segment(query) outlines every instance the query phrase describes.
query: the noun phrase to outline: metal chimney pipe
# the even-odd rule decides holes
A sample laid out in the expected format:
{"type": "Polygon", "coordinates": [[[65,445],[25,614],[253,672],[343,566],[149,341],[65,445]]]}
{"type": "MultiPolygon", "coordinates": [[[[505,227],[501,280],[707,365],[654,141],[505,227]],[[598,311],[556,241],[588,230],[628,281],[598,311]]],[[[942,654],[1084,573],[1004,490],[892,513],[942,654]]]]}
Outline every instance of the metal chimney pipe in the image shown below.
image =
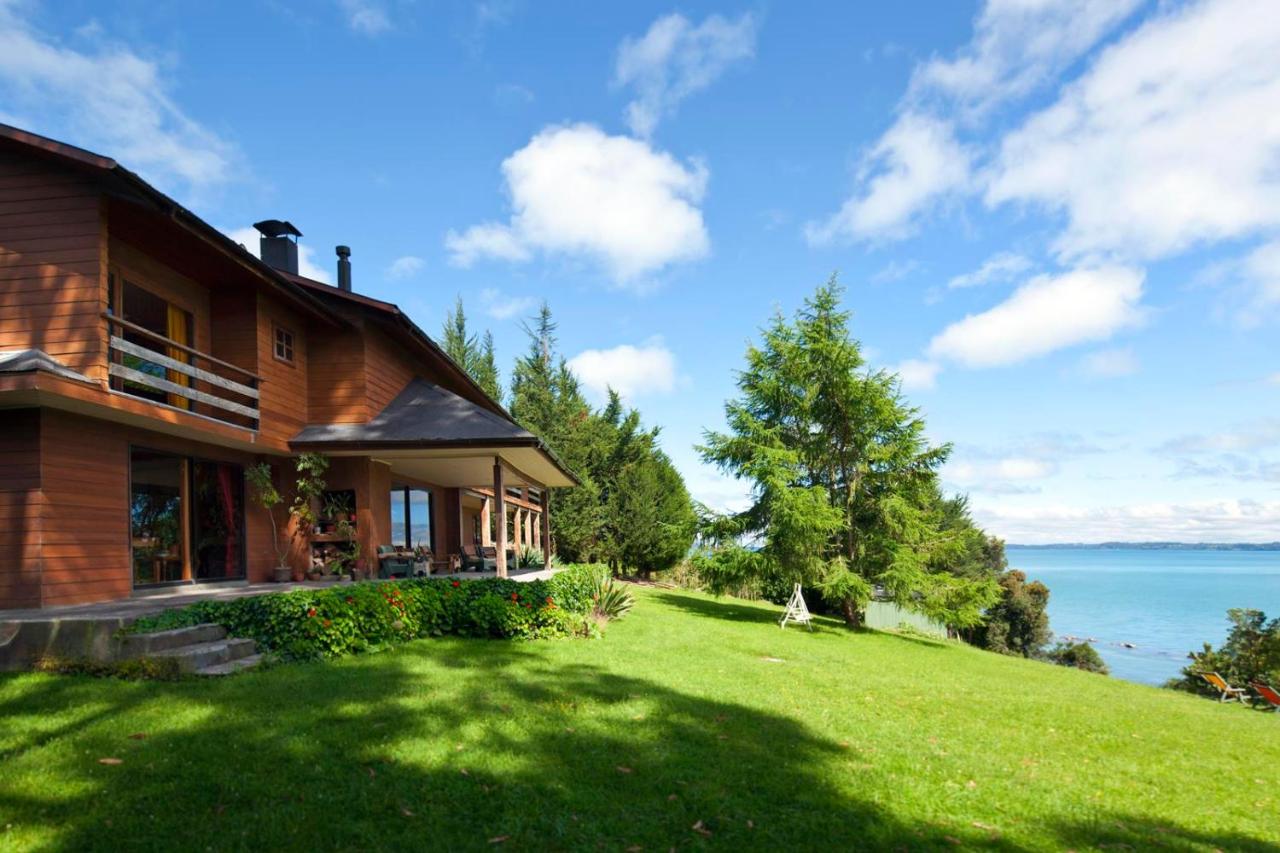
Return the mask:
{"type": "Polygon", "coordinates": [[[338,257],[337,268],[337,285],[339,289],[348,292],[352,292],[351,263],[349,259],[352,250],[347,246],[343,245],[337,245],[335,250],[338,257]]]}

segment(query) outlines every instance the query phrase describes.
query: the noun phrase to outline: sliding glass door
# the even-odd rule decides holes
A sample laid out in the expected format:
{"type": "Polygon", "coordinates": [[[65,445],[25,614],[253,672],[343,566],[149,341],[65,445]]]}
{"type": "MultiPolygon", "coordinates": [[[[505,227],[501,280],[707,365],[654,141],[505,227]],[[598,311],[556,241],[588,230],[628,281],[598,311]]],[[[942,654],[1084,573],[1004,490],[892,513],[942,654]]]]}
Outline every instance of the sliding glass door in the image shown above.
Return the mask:
{"type": "Polygon", "coordinates": [[[392,544],[400,547],[411,548],[420,546],[432,550],[434,540],[431,517],[431,506],[432,496],[430,491],[408,487],[394,487],[390,494],[392,544]]]}
{"type": "Polygon", "coordinates": [[[135,448],[131,451],[130,518],[134,586],[235,579],[245,578],[244,535],[244,470],[236,465],[135,448]]]}
{"type": "Polygon", "coordinates": [[[244,505],[244,470],[233,464],[197,460],[191,463],[192,481],[192,553],[194,576],[196,581],[239,579],[244,577],[244,548],[243,527],[244,505]]]}

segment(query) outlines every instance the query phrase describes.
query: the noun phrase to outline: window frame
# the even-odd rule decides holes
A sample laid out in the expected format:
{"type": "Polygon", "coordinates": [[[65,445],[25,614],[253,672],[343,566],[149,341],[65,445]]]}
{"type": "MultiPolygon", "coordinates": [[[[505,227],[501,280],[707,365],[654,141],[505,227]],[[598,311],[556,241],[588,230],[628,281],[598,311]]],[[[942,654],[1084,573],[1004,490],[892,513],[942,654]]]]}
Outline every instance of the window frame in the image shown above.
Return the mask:
{"type": "Polygon", "coordinates": [[[275,360],[290,366],[296,366],[296,336],[293,331],[279,324],[273,324],[272,354],[275,360]],[[280,354],[282,346],[287,352],[287,357],[280,354]],[[282,335],[286,337],[285,341],[280,340],[282,335]]]}

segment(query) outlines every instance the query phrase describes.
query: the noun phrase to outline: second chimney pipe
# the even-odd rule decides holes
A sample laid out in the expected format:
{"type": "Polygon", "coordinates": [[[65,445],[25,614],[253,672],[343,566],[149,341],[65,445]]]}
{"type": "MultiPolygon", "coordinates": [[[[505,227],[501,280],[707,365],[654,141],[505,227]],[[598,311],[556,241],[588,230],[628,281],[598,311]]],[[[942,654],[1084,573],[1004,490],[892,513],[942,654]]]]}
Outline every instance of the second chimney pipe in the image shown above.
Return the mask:
{"type": "Polygon", "coordinates": [[[352,292],[351,269],[351,263],[349,259],[351,253],[351,249],[344,245],[337,245],[335,250],[338,257],[337,268],[337,285],[339,289],[348,292],[352,292]]]}

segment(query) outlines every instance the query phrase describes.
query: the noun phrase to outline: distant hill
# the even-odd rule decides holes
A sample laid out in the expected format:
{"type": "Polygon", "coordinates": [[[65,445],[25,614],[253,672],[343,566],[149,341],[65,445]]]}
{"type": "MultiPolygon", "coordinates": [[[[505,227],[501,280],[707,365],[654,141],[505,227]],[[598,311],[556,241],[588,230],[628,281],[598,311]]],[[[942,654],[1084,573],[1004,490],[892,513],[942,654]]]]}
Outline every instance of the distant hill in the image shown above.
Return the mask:
{"type": "Polygon", "coordinates": [[[1113,542],[1091,543],[1066,543],[1039,545],[1007,544],[1007,549],[1022,549],[1026,550],[1045,549],[1068,549],[1183,550],[1230,551],[1280,551],[1280,541],[1265,543],[1192,543],[1170,542],[1113,542]]]}

